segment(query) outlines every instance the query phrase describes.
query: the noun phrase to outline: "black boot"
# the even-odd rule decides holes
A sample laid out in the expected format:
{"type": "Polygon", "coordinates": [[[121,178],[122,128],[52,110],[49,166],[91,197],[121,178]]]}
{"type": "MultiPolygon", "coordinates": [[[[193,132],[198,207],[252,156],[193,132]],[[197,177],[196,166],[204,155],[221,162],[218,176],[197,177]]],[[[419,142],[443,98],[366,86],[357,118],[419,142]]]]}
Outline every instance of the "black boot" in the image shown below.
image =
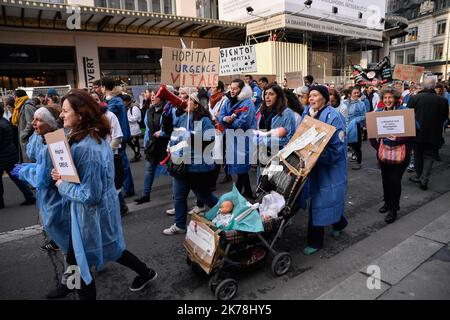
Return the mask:
{"type": "Polygon", "coordinates": [[[5,207],[3,198],[0,198],[0,209],[6,208],[5,207]]]}
{"type": "Polygon", "coordinates": [[[397,216],[397,211],[393,209],[390,209],[388,214],[385,219],[385,222],[389,224],[394,222],[396,220],[397,216]]]}
{"type": "Polygon", "coordinates": [[[137,203],[135,204],[138,204],[139,205],[150,201],[150,196],[146,196],[144,195],[140,197],[133,200],[137,203]]]}
{"type": "Polygon", "coordinates": [[[383,214],[388,212],[389,210],[389,208],[386,203],[379,209],[379,213],[382,213],[383,214]]]}

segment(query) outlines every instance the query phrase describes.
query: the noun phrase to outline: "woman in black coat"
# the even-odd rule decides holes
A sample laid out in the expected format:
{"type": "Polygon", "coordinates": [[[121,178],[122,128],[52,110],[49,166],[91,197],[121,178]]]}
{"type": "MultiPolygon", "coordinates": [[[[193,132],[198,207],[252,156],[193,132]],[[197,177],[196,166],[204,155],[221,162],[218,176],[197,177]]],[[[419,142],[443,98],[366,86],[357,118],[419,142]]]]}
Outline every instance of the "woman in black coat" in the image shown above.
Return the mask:
{"type": "Polygon", "coordinates": [[[16,146],[14,143],[14,129],[11,123],[3,117],[4,111],[3,103],[0,102],[0,210],[5,207],[3,198],[4,190],[2,179],[3,174],[5,171],[23,194],[26,200],[20,204],[23,205],[30,205],[36,202],[34,195],[27,185],[11,174],[14,168],[14,166],[18,161],[18,151],[16,146]]]}

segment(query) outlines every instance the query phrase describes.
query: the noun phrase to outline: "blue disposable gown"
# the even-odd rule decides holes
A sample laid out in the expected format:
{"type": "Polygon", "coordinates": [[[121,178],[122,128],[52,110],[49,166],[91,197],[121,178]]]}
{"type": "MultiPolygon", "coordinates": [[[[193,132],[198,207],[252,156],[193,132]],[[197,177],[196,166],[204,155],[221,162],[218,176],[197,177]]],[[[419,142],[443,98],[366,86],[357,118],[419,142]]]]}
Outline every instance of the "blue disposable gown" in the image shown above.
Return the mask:
{"type": "Polygon", "coordinates": [[[358,142],[358,134],[357,125],[359,124],[362,129],[366,116],[366,108],[364,102],[358,100],[354,101],[348,100],[344,103],[346,103],[348,110],[348,115],[347,138],[347,143],[354,143],[358,142]]]}
{"type": "Polygon", "coordinates": [[[125,249],[125,244],[121,222],[119,202],[114,182],[114,164],[112,151],[108,143],[104,140],[99,143],[89,135],[79,142],[71,144],[71,152],[81,183],[77,184],[65,181],[60,184],[58,189],[64,200],[68,202],[68,206],[64,206],[64,210],[68,210],[71,218],[71,232],[73,247],[77,263],[80,269],[81,276],[85,283],[89,284],[93,279],[88,268],[95,266],[97,270],[102,270],[106,262],[119,259],[125,249]]]}
{"type": "MultiPolygon", "coordinates": [[[[287,131],[287,135],[283,137],[268,136],[266,137],[258,137],[258,145],[263,144],[270,147],[274,144],[274,138],[278,140],[279,149],[281,149],[288,143],[295,133],[297,128],[296,127],[296,120],[294,112],[290,109],[286,108],[281,115],[277,115],[271,119],[271,129],[283,128],[287,131]]],[[[259,118],[258,123],[259,128],[259,122],[261,118],[259,118]]]]}
{"type": "MultiPolygon", "coordinates": [[[[232,106],[230,100],[227,100],[221,110],[218,118],[221,125],[225,126],[226,129],[242,129],[245,133],[247,130],[256,128],[256,110],[252,101],[251,100],[252,91],[250,91],[250,96],[240,100],[236,104],[232,106]],[[234,121],[230,124],[223,121],[224,116],[231,116],[236,110],[244,110],[237,113],[237,116],[234,121]]],[[[238,137],[234,137],[234,139],[228,139],[227,136],[226,145],[226,157],[225,161],[227,166],[227,174],[246,174],[250,169],[250,155],[251,137],[245,137],[245,143],[241,141],[238,144],[238,137]],[[233,149],[234,155],[227,151],[233,149]]]]}
{"type": "MultiPolygon", "coordinates": [[[[323,122],[336,127],[336,131],[321,155],[312,171],[310,172],[307,184],[304,189],[303,198],[311,198],[312,218],[312,222],[314,226],[326,226],[338,222],[344,213],[347,188],[347,145],[345,137],[345,125],[339,112],[327,105],[320,115],[319,120],[323,122]]],[[[309,107],[304,110],[303,117],[309,114],[309,107]]]]}
{"type": "MultiPolygon", "coordinates": [[[[214,136],[215,130],[213,122],[207,117],[203,117],[195,122],[193,119],[193,114],[189,113],[189,128],[187,128],[187,113],[183,113],[177,120],[175,124],[175,128],[184,128],[187,130],[183,132],[180,131],[171,135],[170,146],[172,147],[183,141],[187,141],[190,139],[194,139],[190,144],[190,163],[187,163],[187,172],[208,172],[214,170],[215,166],[212,156],[208,159],[204,157],[203,142],[214,141],[214,136]]],[[[172,155],[178,157],[183,157],[183,152],[186,152],[186,148],[183,148],[172,155]]]]}
{"type": "Polygon", "coordinates": [[[59,193],[51,176],[51,172],[53,166],[46,144],[44,144],[42,136],[34,134],[30,138],[27,148],[27,154],[35,163],[29,165],[23,168],[19,173],[19,178],[36,188],[36,194],[38,206],[40,208],[41,218],[44,229],[53,241],[66,253],[68,248],[69,242],[70,221],[68,213],[63,211],[63,203],[61,195],[59,193]]]}

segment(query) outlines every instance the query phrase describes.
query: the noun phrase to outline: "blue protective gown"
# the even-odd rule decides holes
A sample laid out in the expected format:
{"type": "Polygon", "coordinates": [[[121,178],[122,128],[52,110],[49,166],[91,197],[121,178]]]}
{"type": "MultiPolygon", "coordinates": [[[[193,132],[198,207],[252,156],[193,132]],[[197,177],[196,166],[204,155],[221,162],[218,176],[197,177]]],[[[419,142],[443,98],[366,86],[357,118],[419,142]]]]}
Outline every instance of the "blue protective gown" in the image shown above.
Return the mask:
{"type": "Polygon", "coordinates": [[[114,181],[114,164],[112,151],[108,143],[104,140],[99,143],[89,135],[79,142],[71,144],[71,152],[81,183],[77,184],[65,181],[60,184],[58,188],[63,198],[69,204],[63,207],[70,216],[72,242],[76,260],[79,267],[83,281],[88,284],[93,280],[88,268],[95,266],[97,270],[102,270],[106,262],[115,261],[122,256],[125,246],[121,222],[120,207],[114,181]]]}
{"type": "Polygon", "coordinates": [[[20,179],[27,182],[35,188],[38,206],[40,208],[41,218],[44,229],[53,241],[66,253],[68,248],[69,242],[70,221],[68,213],[63,211],[63,203],[61,195],[59,193],[51,176],[51,172],[53,166],[46,143],[45,145],[41,136],[34,133],[30,138],[27,148],[27,155],[34,163],[22,168],[18,175],[20,179]]]}
{"type": "MultiPolygon", "coordinates": [[[[283,137],[271,137],[273,136],[261,137],[263,136],[258,137],[258,145],[263,144],[269,147],[273,144],[273,139],[278,139],[278,145],[280,150],[288,143],[295,133],[297,128],[296,125],[296,119],[294,113],[290,108],[286,108],[281,115],[274,116],[271,120],[271,129],[284,128],[288,133],[283,137]]],[[[261,116],[258,121],[258,126],[259,128],[259,123],[261,116]]]]}
{"type": "Polygon", "coordinates": [[[347,143],[354,143],[358,142],[358,134],[357,125],[359,124],[361,129],[363,127],[366,116],[366,108],[364,102],[358,100],[354,101],[350,100],[345,101],[348,109],[348,115],[347,138],[347,143]]]}
{"type": "MultiPolygon", "coordinates": [[[[252,101],[250,98],[252,93],[250,91],[250,97],[239,100],[233,107],[230,100],[226,101],[221,109],[218,119],[220,124],[225,126],[226,129],[241,129],[245,132],[250,129],[256,129],[256,110],[252,101]],[[224,116],[230,116],[234,113],[237,115],[234,121],[230,124],[223,121],[224,116]]],[[[226,157],[225,161],[227,166],[227,174],[246,174],[250,169],[250,147],[251,141],[249,137],[245,137],[245,143],[242,142],[238,143],[238,137],[234,137],[234,140],[226,140],[226,157]],[[234,152],[234,158],[228,151],[232,145],[234,152]]]]}
{"type": "MultiPolygon", "coordinates": [[[[312,171],[310,172],[307,184],[303,190],[303,200],[311,197],[312,219],[313,226],[326,226],[338,222],[344,213],[347,188],[347,143],[345,137],[345,125],[339,112],[327,105],[320,115],[319,120],[323,122],[336,127],[336,131],[321,155],[312,171]]],[[[303,118],[309,114],[309,107],[304,110],[303,118]]]]}

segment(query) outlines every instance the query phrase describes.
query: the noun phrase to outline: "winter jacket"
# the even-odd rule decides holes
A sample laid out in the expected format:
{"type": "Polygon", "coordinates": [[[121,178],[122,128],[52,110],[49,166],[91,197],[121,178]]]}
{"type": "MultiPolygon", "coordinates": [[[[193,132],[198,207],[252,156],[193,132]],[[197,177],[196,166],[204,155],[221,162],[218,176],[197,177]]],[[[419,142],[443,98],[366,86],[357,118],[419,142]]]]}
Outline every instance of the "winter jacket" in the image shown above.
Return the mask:
{"type": "Polygon", "coordinates": [[[16,145],[14,143],[14,131],[15,129],[11,123],[7,120],[2,117],[0,119],[0,168],[8,167],[18,162],[18,154],[16,145]]]}
{"type": "Polygon", "coordinates": [[[19,155],[19,162],[31,162],[27,155],[26,150],[29,139],[34,131],[32,124],[33,118],[34,118],[34,114],[37,109],[37,107],[33,104],[32,100],[26,100],[20,110],[18,129],[20,150],[19,155]]]}
{"type": "Polygon", "coordinates": [[[407,107],[415,110],[416,126],[417,131],[416,134],[415,142],[439,147],[444,143],[443,134],[443,126],[448,117],[449,109],[447,100],[437,95],[431,90],[424,90],[410,98],[407,107]]]}

